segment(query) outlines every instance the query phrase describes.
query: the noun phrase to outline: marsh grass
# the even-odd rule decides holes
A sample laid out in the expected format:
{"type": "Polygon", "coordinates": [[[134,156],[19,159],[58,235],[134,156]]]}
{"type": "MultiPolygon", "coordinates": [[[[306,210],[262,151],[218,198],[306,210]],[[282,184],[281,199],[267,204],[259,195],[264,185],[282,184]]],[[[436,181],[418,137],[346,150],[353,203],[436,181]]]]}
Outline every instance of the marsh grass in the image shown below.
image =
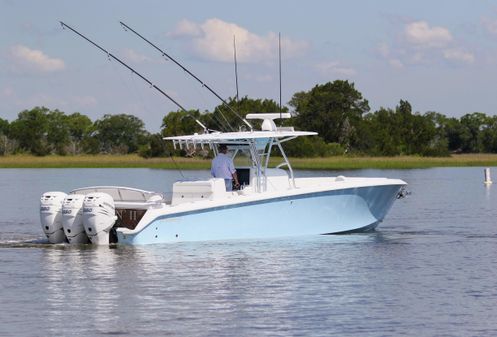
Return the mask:
{"type": "Polygon", "coordinates": [[[293,167],[297,169],[321,170],[330,169],[363,169],[367,168],[382,169],[408,169],[438,167],[455,167],[478,166],[497,166],[497,154],[465,154],[461,155],[454,155],[450,157],[429,157],[409,156],[387,157],[351,157],[345,156],[321,158],[296,158],[291,161],[293,167]]]}
{"type": "MultiPolygon", "coordinates": [[[[0,168],[142,168],[177,169],[177,165],[182,169],[208,169],[211,161],[207,159],[175,157],[173,161],[170,157],[145,159],[136,155],[92,155],[70,156],[51,156],[39,157],[28,155],[14,155],[10,156],[0,156],[0,168]]],[[[424,157],[410,156],[388,157],[361,157],[341,156],[321,158],[290,158],[293,169],[323,170],[332,169],[363,169],[367,168],[384,169],[404,169],[438,167],[490,166],[497,166],[497,154],[462,154],[449,157],[424,157]]],[[[270,166],[274,166],[282,162],[282,158],[272,158],[270,166]]]]}
{"type": "Polygon", "coordinates": [[[193,158],[186,158],[176,157],[173,161],[170,157],[145,159],[137,155],[87,155],[65,156],[57,156],[55,155],[40,157],[28,155],[14,155],[8,156],[0,157],[0,168],[152,168],[175,169],[177,164],[183,169],[204,169],[209,165],[209,161],[193,158]]]}

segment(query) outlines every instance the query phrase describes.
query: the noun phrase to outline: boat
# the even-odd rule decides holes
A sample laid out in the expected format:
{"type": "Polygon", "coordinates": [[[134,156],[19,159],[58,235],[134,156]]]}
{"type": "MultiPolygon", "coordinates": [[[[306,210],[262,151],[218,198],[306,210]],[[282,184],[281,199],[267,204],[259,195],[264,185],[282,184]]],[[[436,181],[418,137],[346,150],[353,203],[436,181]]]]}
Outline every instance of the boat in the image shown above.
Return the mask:
{"type": "Polygon", "coordinates": [[[41,199],[40,216],[42,227],[49,241],[53,243],[69,242],[77,243],[137,245],[195,241],[243,239],[257,239],[313,235],[341,234],[374,230],[384,219],[396,199],[401,195],[406,183],[400,179],[338,176],[326,177],[296,177],[283,147],[284,142],[300,137],[318,135],[309,131],[297,131],[292,127],[276,127],[275,119],[292,117],[289,113],[254,113],[244,116],[248,120],[258,119],[262,122],[260,130],[229,132],[206,132],[165,138],[173,142],[174,147],[186,150],[209,149],[216,155],[220,144],[226,145],[235,163],[240,185],[239,190],[227,191],[223,179],[215,178],[199,180],[178,180],[172,186],[171,193],[164,193],[119,186],[97,186],[78,188],[67,194],[61,191],[44,193],[41,199]],[[283,162],[270,168],[270,159],[274,149],[278,150],[283,162]]]}
{"type": "MultiPolygon", "coordinates": [[[[194,119],[204,132],[184,136],[166,137],[165,141],[172,141],[175,147],[191,152],[208,149],[217,156],[220,144],[226,145],[237,165],[236,171],[241,185],[237,190],[227,191],[224,179],[212,178],[205,180],[181,180],[174,183],[169,194],[121,186],[94,186],[79,188],[69,192],[54,191],[43,193],[40,202],[40,220],[43,231],[50,243],[90,244],[101,245],[116,244],[133,245],[193,241],[243,239],[346,233],[374,230],[383,220],[397,197],[401,196],[406,183],[402,180],[385,178],[327,177],[297,178],[281,144],[299,137],[318,135],[310,131],[297,131],[292,127],[276,127],[275,119],[291,118],[290,113],[252,113],[242,117],[209,86],[164,51],[122,22],[124,28],[141,38],[182,69],[223,102],[224,106],[248,127],[247,131],[235,129],[227,123],[231,131],[224,132],[207,129],[200,121],[194,119]],[[280,152],[283,162],[275,167],[269,166],[273,148],[280,152]],[[260,120],[260,130],[255,130],[247,120],[260,120]]],[[[113,54],[65,23],[60,21],[62,28],[71,30],[137,76],[187,114],[186,109],[157,85],[113,54]]]]}

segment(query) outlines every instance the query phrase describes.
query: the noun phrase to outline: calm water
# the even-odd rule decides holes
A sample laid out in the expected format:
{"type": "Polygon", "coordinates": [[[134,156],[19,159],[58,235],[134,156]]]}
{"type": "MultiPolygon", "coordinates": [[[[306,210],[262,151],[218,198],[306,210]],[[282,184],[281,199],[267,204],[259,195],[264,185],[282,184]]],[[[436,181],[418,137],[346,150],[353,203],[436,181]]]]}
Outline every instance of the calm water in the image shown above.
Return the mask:
{"type": "Polygon", "coordinates": [[[387,218],[375,233],[340,236],[319,236],[265,240],[189,243],[137,247],[99,248],[41,244],[42,234],[38,218],[39,196],[50,190],[68,190],[87,185],[129,185],[146,189],[166,191],[172,182],[181,177],[174,171],[135,169],[88,169],[0,170],[0,336],[91,336],[114,335],[153,336],[331,336],[435,336],[497,336],[497,184],[485,189],[482,168],[443,168],[422,170],[386,171],[367,170],[347,172],[298,172],[299,176],[321,175],[380,176],[397,177],[409,182],[410,197],[397,202],[387,218]]]}

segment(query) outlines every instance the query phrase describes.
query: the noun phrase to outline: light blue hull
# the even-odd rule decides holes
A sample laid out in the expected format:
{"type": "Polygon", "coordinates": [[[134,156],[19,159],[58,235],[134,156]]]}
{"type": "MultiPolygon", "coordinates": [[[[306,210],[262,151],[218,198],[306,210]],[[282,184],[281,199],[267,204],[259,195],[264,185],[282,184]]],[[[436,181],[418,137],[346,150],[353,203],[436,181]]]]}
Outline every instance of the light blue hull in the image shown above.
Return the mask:
{"type": "Polygon", "coordinates": [[[131,235],[124,235],[118,231],[118,244],[147,244],[188,241],[239,239],[326,234],[331,234],[374,229],[383,219],[391,207],[402,185],[387,185],[383,186],[364,187],[305,194],[295,196],[270,199],[202,210],[192,211],[158,217],[138,233],[131,235]]]}

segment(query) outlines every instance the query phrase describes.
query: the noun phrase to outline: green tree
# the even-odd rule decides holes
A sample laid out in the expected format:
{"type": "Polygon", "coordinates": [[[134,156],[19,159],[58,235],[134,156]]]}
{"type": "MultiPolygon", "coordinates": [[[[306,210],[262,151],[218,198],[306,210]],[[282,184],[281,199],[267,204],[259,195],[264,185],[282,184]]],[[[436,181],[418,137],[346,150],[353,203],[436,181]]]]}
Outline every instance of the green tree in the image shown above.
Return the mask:
{"type": "Polygon", "coordinates": [[[164,157],[169,155],[172,153],[173,149],[171,142],[166,142],[163,138],[161,134],[157,133],[149,136],[147,144],[141,146],[138,151],[139,155],[145,158],[158,157],[164,157]]]}
{"type": "Polygon", "coordinates": [[[96,136],[95,134],[92,134],[88,136],[83,138],[80,145],[81,145],[81,149],[83,153],[90,154],[97,154],[101,152],[101,145],[100,141],[96,136]]]}
{"type": "Polygon", "coordinates": [[[360,144],[362,145],[361,149],[368,153],[376,155],[397,155],[401,153],[401,133],[398,124],[398,117],[395,112],[391,109],[380,108],[379,110],[371,114],[366,115],[364,121],[361,125],[361,130],[367,131],[362,133],[362,135],[368,135],[367,140],[363,139],[360,144]]]}
{"type": "Polygon", "coordinates": [[[8,121],[1,118],[0,119],[0,155],[4,155],[7,154],[8,150],[8,145],[9,141],[8,137],[9,123],[8,121]]]}
{"type": "Polygon", "coordinates": [[[481,151],[481,145],[479,141],[479,134],[491,123],[491,119],[483,113],[479,112],[475,112],[470,114],[467,114],[461,117],[460,121],[462,128],[460,135],[462,144],[462,151],[465,152],[475,153],[481,151]]]}
{"type": "Polygon", "coordinates": [[[17,119],[11,123],[9,130],[11,137],[17,141],[20,149],[40,156],[48,154],[51,151],[47,141],[48,127],[48,119],[47,115],[50,110],[44,107],[36,107],[30,110],[25,110],[19,113],[17,119]]]}
{"type": "Polygon", "coordinates": [[[488,117],[486,123],[486,127],[482,130],[480,132],[478,136],[478,142],[480,146],[480,151],[488,153],[497,153],[497,116],[491,116],[493,117],[488,117]]]}
{"type": "Polygon", "coordinates": [[[448,136],[449,132],[449,127],[450,119],[444,115],[433,111],[428,111],[423,116],[430,121],[435,130],[434,131],[434,135],[428,147],[424,149],[423,154],[427,156],[448,156],[450,152],[448,136]]]}
{"type": "Polygon", "coordinates": [[[366,115],[361,126],[361,130],[366,130],[367,142],[362,144],[364,149],[368,152],[375,155],[399,155],[403,154],[410,155],[416,154],[423,155],[430,155],[447,154],[447,146],[446,139],[440,130],[437,131],[436,116],[432,113],[422,115],[418,113],[412,113],[412,107],[408,101],[401,100],[395,110],[382,108],[372,114],[366,115]]]}
{"type": "Polygon", "coordinates": [[[469,130],[462,125],[459,119],[455,118],[448,118],[445,122],[445,128],[449,151],[458,153],[463,151],[465,140],[470,138],[469,130]]]}
{"type": "MultiPolygon", "coordinates": [[[[85,151],[84,144],[91,142],[88,138],[90,138],[92,133],[94,130],[93,123],[89,117],[78,112],[68,115],[66,121],[69,128],[70,137],[71,141],[71,153],[76,154],[85,151]]],[[[93,152],[91,149],[89,152],[93,152]]]]}
{"type": "Polygon", "coordinates": [[[196,132],[201,133],[203,132],[202,127],[195,121],[197,120],[202,121],[202,116],[198,110],[192,110],[188,111],[177,111],[169,112],[163,119],[161,127],[161,133],[163,137],[176,136],[192,134],[196,132]]]}
{"type": "Polygon", "coordinates": [[[289,104],[294,108],[297,115],[295,121],[297,126],[303,129],[317,131],[322,138],[327,142],[334,142],[339,143],[346,148],[353,146],[358,142],[357,128],[361,121],[364,113],[368,112],[370,108],[367,100],[363,98],[361,93],[355,89],[354,84],[347,81],[339,80],[333,82],[329,82],[323,85],[317,85],[307,92],[299,92],[294,94],[289,104]]]}
{"type": "Polygon", "coordinates": [[[95,133],[94,137],[98,140],[103,151],[110,153],[133,153],[137,151],[140,145],[146,144],[146,137],[148,136],[148,132],[144,129],[144,125],[143,121],[133,115],[123,114],[111,115],[107,114],[105,115],[94,123],[95,133]]]}
{"type": "Polygon", "coordinates": [[[403,148],[403,154],[413,155],[414,154],[424,154],[424,151],[429,149],[435,140],[436,130],[434,122],[429,115],[425,116],[418,113],[412,113],[412,107],[408,101],[401,100],[395,111],[398,115],[399,125],[401,132],[401,136],[403,148]]]}
{"type": "MultiPolygon", "coordinates": [[[[290,141],[284,144],[284,150],[287,156],[296,157],[326,157],[330,156],[343,155],[346,150],[337,143],[326,143],[321,137],[317,136],[311,137],[302,137],[296,140],[290,141]]],[[[280,152],[278,148],[273,148],[273,150],[276,155],[280,155],[280,152]]]]}
{"type": "MultiPolygon", "coordinates": [[[[246,96],[238,100],[230,97],[227,102],[230,109],[223,104],[216,106],[213,112],[205,115],[204,120],[208,128],[221,131],[228,131],[239,130],[240,128],[247,129],[248,127],[233,111],[243,118],[249,113],[276,113],[280,111],[279,104],[270,99],[254,99],[246,96]]],[[[256,129],[260,126],[260,122],[254,121],[248,121],[256,129]]],[[[289,108],[285,107],[282,107],[282,112],[287,112],[289,108]]]]}
{"type": "Polygon", "coordinates": [[[58,110],[50,111],[46,113],[47,120],[47,129],[46,138],[49,145],[51,151],[61,155],[65,155],[70,142],[70,129],[67,120],[67,116],[62,112],[58,110]]]}
{"type": "Polygon", "coordinates": [[[0,119],[0,135],[8,135],[9,123],[8,121],[1,118],[0,119]]]}

